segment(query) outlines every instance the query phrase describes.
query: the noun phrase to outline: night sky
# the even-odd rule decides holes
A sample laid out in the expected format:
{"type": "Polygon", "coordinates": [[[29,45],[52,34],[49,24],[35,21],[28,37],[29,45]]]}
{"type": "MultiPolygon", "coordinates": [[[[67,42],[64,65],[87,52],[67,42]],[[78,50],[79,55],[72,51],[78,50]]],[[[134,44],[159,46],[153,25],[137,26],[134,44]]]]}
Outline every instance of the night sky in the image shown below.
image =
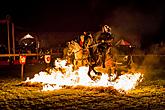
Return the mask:
{"type": "Polygon", "coordinates": [[[107,24],[112,27],[114,33],[120,34],[122,36],[135,37],[139,37],[144,42],[150,40],[151,43],[159,42],[165,40],[164,36],[165,20],[165,5],[163,1],[155,0],[96,0],[51,0],[53,1],[45,0],[24,0],[17,2],[15,0],[7,1],[0,3],[0,18],[3,19],[8,14],[10,15],[12,20],[15,24],[16,29],[24,31],[43,32],[76,32],[91,31],[95,31],[95,32],[100,30],[102,25],[107,24]]]}

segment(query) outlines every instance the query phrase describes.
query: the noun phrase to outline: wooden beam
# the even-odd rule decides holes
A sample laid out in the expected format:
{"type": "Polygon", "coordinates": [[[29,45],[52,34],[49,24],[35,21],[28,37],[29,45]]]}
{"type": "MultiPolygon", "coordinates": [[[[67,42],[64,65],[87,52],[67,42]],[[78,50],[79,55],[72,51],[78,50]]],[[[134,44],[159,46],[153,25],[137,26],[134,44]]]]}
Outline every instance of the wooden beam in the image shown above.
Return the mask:
{"type": "MultiPolygon", "coordinates": [[[[40,56],[45,55],[47,54],[42,54],[32,53],[30,54],[0,54],[0,57],[4,57],[15,56],[25,55],[26,56],[40,56]]],[[[53,53],[50,55],[62,55],[62,53],[53,53]]]]}

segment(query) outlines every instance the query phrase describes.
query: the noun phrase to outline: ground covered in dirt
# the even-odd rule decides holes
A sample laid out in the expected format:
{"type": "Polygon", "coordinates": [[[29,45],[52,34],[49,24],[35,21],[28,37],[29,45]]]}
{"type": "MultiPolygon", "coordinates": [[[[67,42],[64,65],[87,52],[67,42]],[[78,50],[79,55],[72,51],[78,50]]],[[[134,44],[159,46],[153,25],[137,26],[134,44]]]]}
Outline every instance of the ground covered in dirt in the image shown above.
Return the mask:
{"type": "Polygon", "coordinates": [[[131,90],[126,93],[120,93],[115,90],[112,88],[107,88],[103,87],[93,88],[88,87],[66,88],[58,90],[50,91],[42,91],[42,90],[41,86],[29,86],[21,85],[22,81],[20,79],[10,78],[2,78],[4,79],[0,79],[0,109],[4,110],[9,109],[22,109],[20,110],[27,109],[61,109],[114,109],[142,109],[163,110],[165,107],[165,80],[150,80],[141,82],[134,90],[131,90]]]}
{"type": "MultiPolygon", "coordinates": [[[[144,78],[142,82],[133,90],[128,91],[127,93],[123,92],[121,93],[111,87],[105,88],[107,87],[73,87],[64,87],[63,89],[51,91],[42,91],[42,87],[40,84],[32,85],[23,85],[20,75],[21,75],[21,65],[1,66],[0,69],[0,110],[17,109],[22,109],[20,110],[29,109],[29,110],[40,109],[85,109],[83,110],[90,109],[107,109],[111,110],[122,109],[127,109],[131,110],[135,109],[146,110],[164,110],[165,106],[165,61],[164,57],[160,58],[154,56],[148,56],[147,58],[143,58],[140,64],[142,66],[137,66],[137,71],[144,73],[144,78]]],[[[26,64],[24,67],[24,81],[28,77],[33,78],[35,73],[36,74],[45,69],[48,66],[45,64],[36,64],[30,65],[26,64]]],[[[141,60],[136,60],[139,61],[141,60]]]]}

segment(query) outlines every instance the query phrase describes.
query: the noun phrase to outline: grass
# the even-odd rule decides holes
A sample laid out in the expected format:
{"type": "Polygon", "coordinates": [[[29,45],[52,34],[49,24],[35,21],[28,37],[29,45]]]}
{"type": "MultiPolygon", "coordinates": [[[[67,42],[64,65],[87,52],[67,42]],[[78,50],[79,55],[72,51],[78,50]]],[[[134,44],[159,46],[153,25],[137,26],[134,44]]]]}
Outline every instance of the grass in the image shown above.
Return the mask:
{"type": "MultiPolygon", "coordinates": [[[[0,110],[28,110],[34,110],[38,109],[42,110],[46,109],[48,110],[53,109],[85,109],[83,110],[90,109],[95,109],[122,110],[131,110],[135,109],[144,110],[164,110],[165,106],[165,80],[164,71],[165,67],[163,66],[165,61],[164,62],[164,57],[159,60],[162,63],[158,63],[156,59],[152,57],[145,60],[144,65],[143,63],[143,68],[138,70],[144,70],[145,79],[133,90],[128,91],[126,94],[122,94],[110,87],[107,88],[103,87],[85,87],[81,86],[72,88],[73,87],[66,87],[62,89],[58,90],[50,91],[42,91],[40,84],[36,85],[22,85],[22,81],[20,79],[20,65],[16,66],[6,67],[7,68],[2,67],[0,72],[1,76],[0,81],[0,110]],[[153,58],[155,60],[149,60],[153,58]]],[[[40,71],[45,69],[47,67],[43,64],[39,65],[25,65],[24,74],[24,79],[28,76],[32,77],[40,71]]]]}
{"type": "Polygon", "coordinates": [[[143,109],[145,110],[150,109],[163,110],[165,107],[165,80],[144,81],[137,86],[136,89],[128,91],[126,94],[122,94],[116,91],[112,88],[106,88],[102,87],[98,88],[83,87],[79,87],[73,88],[67,87],[63,89],[51,91],[41,91],[42,88],[39,86],[31,86],[19,85],[22,83],[20,79],[9,79],[5,78],[7,79],[1,79],[0,82],[0,109],[4,110],[13,109],[30,110],[39,109],[113,109],[111,110],[118,109],[143,109]]]}

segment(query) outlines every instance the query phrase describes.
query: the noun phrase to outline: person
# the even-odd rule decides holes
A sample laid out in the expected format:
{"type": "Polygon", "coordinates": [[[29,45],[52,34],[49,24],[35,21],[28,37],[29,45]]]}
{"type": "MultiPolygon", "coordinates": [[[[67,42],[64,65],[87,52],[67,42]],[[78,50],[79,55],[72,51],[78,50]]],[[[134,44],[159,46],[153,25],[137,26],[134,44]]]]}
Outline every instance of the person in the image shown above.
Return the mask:
{"type": "Polygon", "coordinates": [[[80,35],[80,40],[78,42],[80,46],[84,49],[85,47],[85,38],[84,40],[85,36],[84,35],[80,35]]]}
{"type": "Polygon", "coordinates": [[[98,39],[98,41],[100,44],[98,46],[99,58],[101,65],[102,63],[103,68],[105,68],[105,63],[107,48],[108,50],[109,46],[111,46],[114,39],[113,35],[112,37],[111,29],[108,25],[104,25],[102,28],[102,32],[98,39]]]}
{"type": "Polygon", "coordinates": [[[90,32],[84,32],[84,39],[85,47],[87,48],[91,45],[93,40],[92,36],[90,32]]]}
{"type": "Polygon", "coordinates": [[[94,44],[94,40],[92,34],[89,32],[84,32],[85,38],[85,47],[88,52],[89,50],[89,54],[88,58],[89,64],[93,63],[91,62],[96,60],[94,60],[95,56],[94,58],[93,48],[92,45],[94,44]]]}

